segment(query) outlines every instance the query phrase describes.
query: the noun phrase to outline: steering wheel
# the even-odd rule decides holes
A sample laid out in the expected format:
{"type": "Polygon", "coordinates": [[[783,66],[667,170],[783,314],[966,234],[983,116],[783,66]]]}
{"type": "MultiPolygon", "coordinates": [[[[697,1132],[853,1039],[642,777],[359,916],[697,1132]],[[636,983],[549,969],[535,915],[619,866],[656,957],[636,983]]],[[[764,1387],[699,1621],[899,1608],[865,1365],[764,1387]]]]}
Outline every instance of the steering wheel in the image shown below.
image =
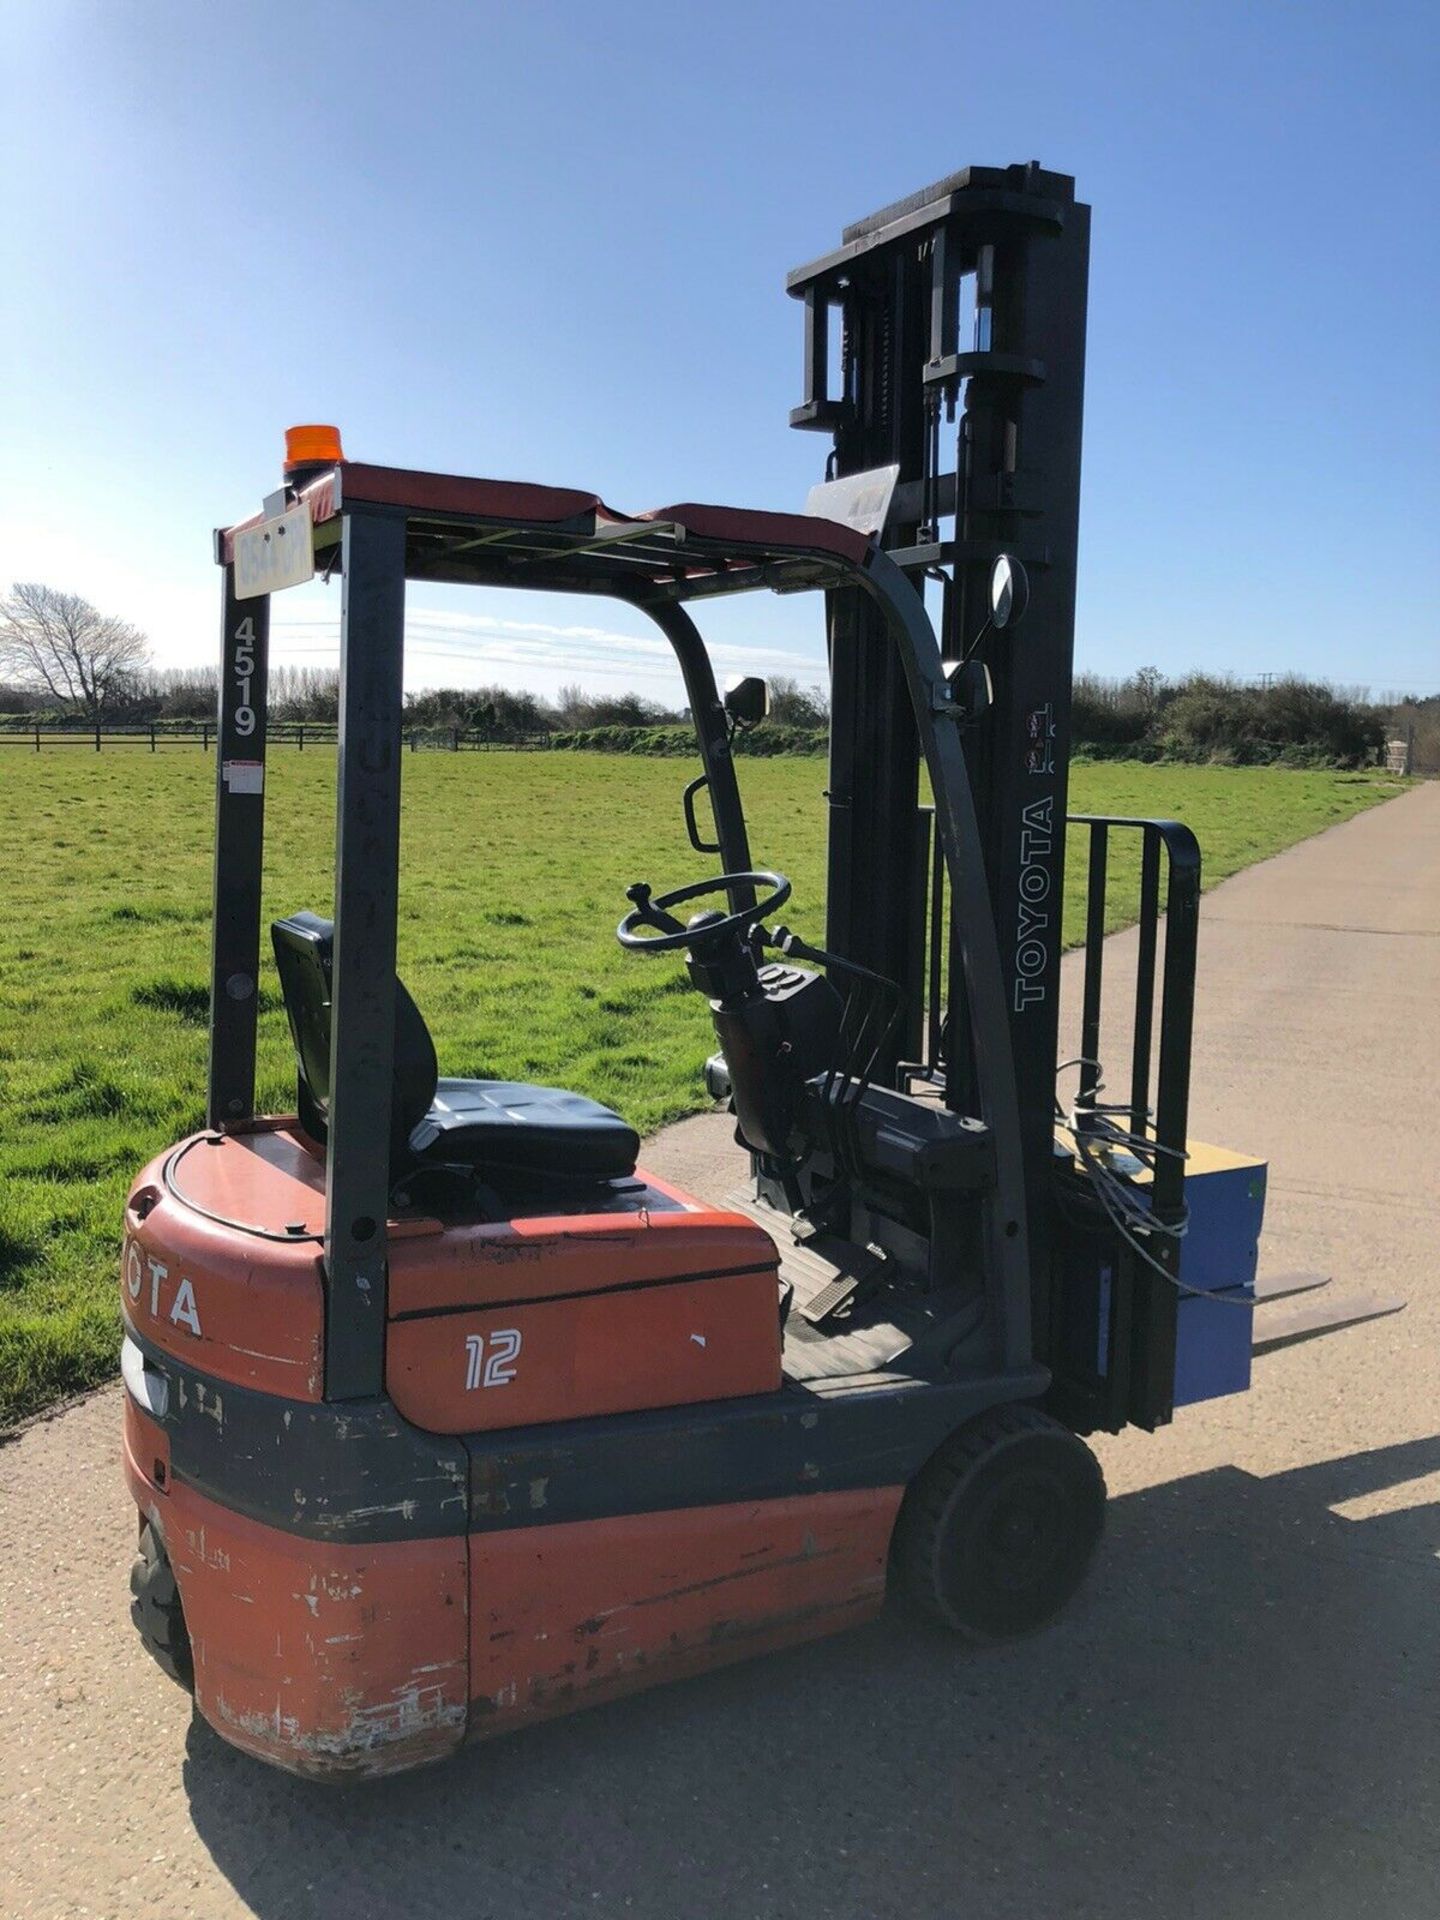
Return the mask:
{"type": "Polygon", "coordinates": [[[617,938],[623,949],[653,953],[672,951],[693,945],[695,941],[733,932],[742,936],[754,922],[766,919],[788,901],[792,890],[788,877],[767,870],[724,874],[687,885],[653,899],[647,883],[637,883],[626,890],[634,907],[617,926],[617,938]],[[669,911],[678,905],[743,886],[769,888],[769,895],[750,908],[727,915],[712,913],[694,916],[690,924],[685,926],[669,911]],[[643,926],[660,930],[645,938],[638,930],[643,926]]]}

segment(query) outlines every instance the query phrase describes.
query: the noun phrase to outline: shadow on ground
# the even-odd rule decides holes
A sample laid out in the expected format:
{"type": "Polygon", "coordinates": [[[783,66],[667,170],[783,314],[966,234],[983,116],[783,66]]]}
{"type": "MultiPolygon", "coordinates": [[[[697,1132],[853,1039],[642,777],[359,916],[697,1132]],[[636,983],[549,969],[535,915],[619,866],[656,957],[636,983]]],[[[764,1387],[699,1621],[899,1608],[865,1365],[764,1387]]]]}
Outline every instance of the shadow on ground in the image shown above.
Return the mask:
{"type": "Polygon", "coordinates": [[[262,1920],[341,1914],[356,1920],[429,1911],[436,1919],[622,1913],[662,1920],[759,1915],[936,1916],[1197,1916],[1414,1920],[1440,1905],[1440,1503],[1368,1518],[1340,1518],[1329,1508],[1440,1471],[1440,1438],[1265,1478],[1225,1468],[1115,1500],[1104,1559],[1078,1607],[1050,1633],[1006,1650],[970,1653],[894,1608],[868,1629],[472,1749],[439,1769],[352,1789],[319,1788],[258,1767],[194,1725],[184,1772],[195,1824],[219,1867],[262,1920]]]}

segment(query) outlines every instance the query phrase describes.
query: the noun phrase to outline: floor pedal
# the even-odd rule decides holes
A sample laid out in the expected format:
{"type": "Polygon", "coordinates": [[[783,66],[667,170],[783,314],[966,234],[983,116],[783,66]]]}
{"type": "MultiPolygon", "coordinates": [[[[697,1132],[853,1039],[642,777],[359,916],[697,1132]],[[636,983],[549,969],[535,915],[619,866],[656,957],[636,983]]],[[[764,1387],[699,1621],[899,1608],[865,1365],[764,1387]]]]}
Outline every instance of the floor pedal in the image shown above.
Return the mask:
{"type": "Polygon", "coordinates": [[[801,1314],[812,1326],[818,1326],[851,1302],[859,1290],[860,1280],[858,1276],[842,1273],[822,1287],[798,1309],[801,1314]]]}
{"type": "MultiPolygon", "coordinates": [[[[818,1328],[854,1305],[861,1298],[873,1290],[874,1282],[887,1266],[885,1254],[870,1248],[870,1264],[855,1268],[839,1268],[831,1279],[809,1294],[805,1300],[797,1303],[797,1310],[811,1325],[818,1328]]],[[[852,1246],[849,1250],[852,1258],[857,1249],[852,1246]]]]}
{"type": "Polygon", "coordinates": [[[787,1321],[800,1335],[804,1332],[796,1323],[818,1330],[856,1306],[870,1292],[889,1266],[889,1256],[878,1245],[853,1242],[826,1226],[823,1215],[817,1220],[781,1214],[741,1187],[726,1195],[723,1204],[761,1225],[775,1240],[780,1256],[780,1277],[794,1288],[787,1321]]]}

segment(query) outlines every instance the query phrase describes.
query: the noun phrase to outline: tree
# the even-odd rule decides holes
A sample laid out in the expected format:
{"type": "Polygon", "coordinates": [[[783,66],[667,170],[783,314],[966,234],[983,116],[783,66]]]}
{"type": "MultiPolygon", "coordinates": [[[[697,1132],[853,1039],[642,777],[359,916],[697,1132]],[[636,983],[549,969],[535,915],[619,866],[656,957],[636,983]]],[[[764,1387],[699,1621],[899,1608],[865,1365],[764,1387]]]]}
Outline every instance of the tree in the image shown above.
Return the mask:
{"type": "Polygon", "coordinates": [[[561,687],[556,699],[555,712],[562,730],[573,731],[615,726],[639,728],[663,724],[674,717],[662,704],[635,693],[590,696],[577,683],[561,687]]]}
{"type": "Polygon", "coordinates": [[[339,669],[279,664],[270,669],[268,694],[271,717],[288,722],[329,724],[337,721],[339,706],[339,669]]]}
{"type": "Polygon", "coordinates": [[[818,730],[825,727],[829,717],[829,703],[826,690],[819,686],[802,687],[794,677],[776,675],[769,678],[769,708],[767,718],[771,724],[818,730]]]}
{"type": "Polygon", "coordinates": [[[121,618],[101,614],[85,599],[38,583],[15,583],[9,596],[0,602],[0,668],[13,682],[97,720],[124,691],[128,679],[149,660],[146,636],[121,618]]]}

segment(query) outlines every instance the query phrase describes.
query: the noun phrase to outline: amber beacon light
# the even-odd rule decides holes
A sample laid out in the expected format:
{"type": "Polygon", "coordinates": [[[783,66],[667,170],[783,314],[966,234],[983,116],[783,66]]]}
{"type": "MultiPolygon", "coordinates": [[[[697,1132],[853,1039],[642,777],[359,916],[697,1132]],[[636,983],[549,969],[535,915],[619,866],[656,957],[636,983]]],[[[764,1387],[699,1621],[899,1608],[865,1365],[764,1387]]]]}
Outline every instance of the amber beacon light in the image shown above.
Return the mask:
{"type": "Polygon", "coordinates": [[[344,459],[339,428],[332,425],[304,424],[286,428],[284,471],[288,476],[301,469],[331,467],[344,459]]]}

